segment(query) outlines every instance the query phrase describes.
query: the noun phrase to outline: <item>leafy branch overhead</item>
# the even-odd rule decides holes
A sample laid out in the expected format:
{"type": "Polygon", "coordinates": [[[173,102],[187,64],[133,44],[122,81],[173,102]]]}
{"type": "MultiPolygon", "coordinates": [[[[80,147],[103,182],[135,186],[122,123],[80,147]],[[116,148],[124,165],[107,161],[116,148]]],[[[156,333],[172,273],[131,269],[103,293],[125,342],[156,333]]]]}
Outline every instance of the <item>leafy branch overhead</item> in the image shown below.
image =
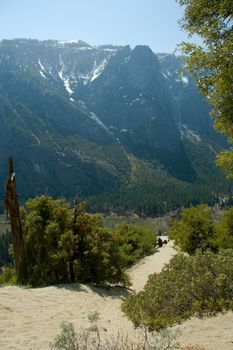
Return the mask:
{"type": "MultiPolygon", "coordinates": [[[[204,0],[177,0],[181,6],[186,6],[183,18],[180,23],[183,29],[187,31],[190,35],[197,34],[203,39],[203,45],[199,46],[188,43],[183,43],[180,45],[184,54],[188,54],[186,63],[186,67],[194,77],[201,91],[207,98],[209,102],[213,107],[212,113],[215,118],[215,126],[222,132],[227,135],[230,143],[233,144],[233,46],[233,2],[230,0],[216,0],[212,1],[204,0]]],[[[218,157],[218,164],[224,167],[228,176],[233,177],[233,160],[232,151],[222,151],[218,157]]]]}

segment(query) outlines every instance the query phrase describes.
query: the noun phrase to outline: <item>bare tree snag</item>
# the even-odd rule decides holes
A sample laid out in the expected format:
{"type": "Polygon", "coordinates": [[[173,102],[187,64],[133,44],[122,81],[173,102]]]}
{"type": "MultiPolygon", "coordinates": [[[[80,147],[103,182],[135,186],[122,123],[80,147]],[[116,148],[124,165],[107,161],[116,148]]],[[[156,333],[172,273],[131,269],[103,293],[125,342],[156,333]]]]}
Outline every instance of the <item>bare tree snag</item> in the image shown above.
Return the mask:
{"type": "Polygon", "coordinates": [[[16,185],[15,174],[13,166],[13,158],[9,156],[9,173],[7,181],[5,197],[5,205],[7,213],[7,216],[10,220],[11,224],[11,230],[13,246],[15,267],[18,283],[23,285],[27,283],[28,279],[27,278],[27,271],[26,258],[23,238],[22,227],[19,210],[18,198],[16,190],[16,185]]]}

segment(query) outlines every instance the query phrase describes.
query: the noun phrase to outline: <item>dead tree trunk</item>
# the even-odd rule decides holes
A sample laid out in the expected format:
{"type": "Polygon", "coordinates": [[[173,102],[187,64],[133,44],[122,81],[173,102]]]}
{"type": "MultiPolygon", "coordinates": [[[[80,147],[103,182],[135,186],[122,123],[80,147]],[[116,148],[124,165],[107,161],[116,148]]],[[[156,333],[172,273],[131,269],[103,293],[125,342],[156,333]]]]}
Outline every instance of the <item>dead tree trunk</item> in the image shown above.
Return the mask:
{"type": "Polygon", "coordinates": [[[14,258],[16,272],[18,283],[23,285],[27,283],[28,279],[27,278],[27,271],[26,258],[23,238],[22,227],[20,218],[19,209],[18,199],[16,191],[16,183],[12,157],[9,157],[9,174],[8,176],[5,197],[5,204],[8,218],[10,219],[11,225],[11,230],[13,246],[14,258]]]}

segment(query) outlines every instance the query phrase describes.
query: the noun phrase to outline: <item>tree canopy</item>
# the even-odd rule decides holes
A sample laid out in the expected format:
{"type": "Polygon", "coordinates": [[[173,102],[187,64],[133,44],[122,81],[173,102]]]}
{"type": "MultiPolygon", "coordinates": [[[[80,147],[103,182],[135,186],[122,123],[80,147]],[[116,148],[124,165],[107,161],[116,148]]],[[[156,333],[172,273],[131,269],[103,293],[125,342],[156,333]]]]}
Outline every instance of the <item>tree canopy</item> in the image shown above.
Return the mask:
{"type": "Polygon", "coordinates": [[[214,224],[212,216],[211,209],[204,205],[200,205],[192,208],[186,208],[181,211],[180,217],[173,221],[169,230],[169,236],[174,240],[175,244],[180,247],[182,251],[186,252],[189,254],[194,254],[200,248],[203,252],[209,248],[214,248],[213,242],[214,234],[214,224]]]}
{"type": "Polygon", "coordinates": [[[78,281],[103,283],[107,282],[118,283],[125,285],[129,283],[128,278],[124,271],[124,262],[117,236],[107,230],[103,227],[101,215],[92,215],[85,212],[85,204],[81,202],[73,208],[63,199],[56,200],[47,196],[41,196],[27,201],[21,210],[21,214],[26,252],[28,272],[28,283],[34,286],[78,281]]]}
{"type": "MultiPolygon", "coordinates": [[[[181,43],[183,53],[187,55],[186,67],[195,78],[198,86],[207,98],[213,107],[213,113],[216,127],[228,137],[230,143],[233,144],[233,4],[232,0],[177,0],[181,6],[186,6],[184,15],[181,21],[181,25],[190,35],[197,34],[203,39],[203,45],[199,46],[189,43],[181,43]]],[[[233,177],[233,150],[225,150],[220,153],[218,157],[218,164],[224,167],[229,177],[233,177]]]]}
{"type": "Polygon", "coordinates": [[[216,246],[224,249],[231,248],[232,250],[233,246],[233,208],[231,207],[225,211],[223,216],[221,220],[216,226],[216,231],[214,243],[216,246]]]}
{"type": "MultiPolygon", "coordinates": [[[[96,214],[91,214],[85,211],[85,202],[77,202],[74,207],[63,199],[54,199],[44,195],[28,200],[20,210],[20,214],[28,275],[25,283],[34,286],[41,286],[53,284],[72,282],[119,283],[123,286],[131,285],[126,269],[142,257],[153,252],[156,244],[156,233],[143,228],[138,228],[131,225],[121,225],[112,229],[104,227],[102,215],[96,214]]],[[[0,256],[3,260],[3,266],[8,262],[6,258],[10,242],[2,236],[0,242],[0,256]]],[[[14,281],[14,271],[9,268],[1,278],[0,284],[14,281]]]]}

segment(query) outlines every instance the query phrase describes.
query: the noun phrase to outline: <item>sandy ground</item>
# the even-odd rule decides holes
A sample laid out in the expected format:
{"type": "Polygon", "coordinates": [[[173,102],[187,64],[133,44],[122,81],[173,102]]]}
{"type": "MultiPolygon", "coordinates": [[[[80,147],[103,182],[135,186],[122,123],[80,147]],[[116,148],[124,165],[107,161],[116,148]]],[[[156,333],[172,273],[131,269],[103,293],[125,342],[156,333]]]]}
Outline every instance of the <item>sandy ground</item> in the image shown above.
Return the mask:
{"type": "MultiPolygon", "coordinates": [[[[88,326],[87,315],[94,311],[99,311],[101,318],[98,323],[103,335],[110,337],[118,331],[125,333],[134,339],[137,335],[132,324],[123,314],[120,307],[121,302],[121,298],[127,295],[127,291],[120,288],[104,289],[78,284],[33,289],[27,289],[16,287],[5,287],[0,289],[0,350],[48,350],[50,342],[59,331],[61,322],[63,321],[72,322],[76,330],[84,328],[88,326]]],[[[178,340],[183,344],[197,344],[206,346],[206,349],[217,350],[233,350],[233,313],[228,313],[210,319],[202,320],[192,319],[181,325],[182,335],[178,340]]],[[[142,289],[146,281],[149,274],[161,271],[162,267],[168,262],[175,252],[170,242],[167,246],[160,249],[157,253],[142,260],[129,271],[133,282],[133,288],[137,291],[142,289]]]]}

